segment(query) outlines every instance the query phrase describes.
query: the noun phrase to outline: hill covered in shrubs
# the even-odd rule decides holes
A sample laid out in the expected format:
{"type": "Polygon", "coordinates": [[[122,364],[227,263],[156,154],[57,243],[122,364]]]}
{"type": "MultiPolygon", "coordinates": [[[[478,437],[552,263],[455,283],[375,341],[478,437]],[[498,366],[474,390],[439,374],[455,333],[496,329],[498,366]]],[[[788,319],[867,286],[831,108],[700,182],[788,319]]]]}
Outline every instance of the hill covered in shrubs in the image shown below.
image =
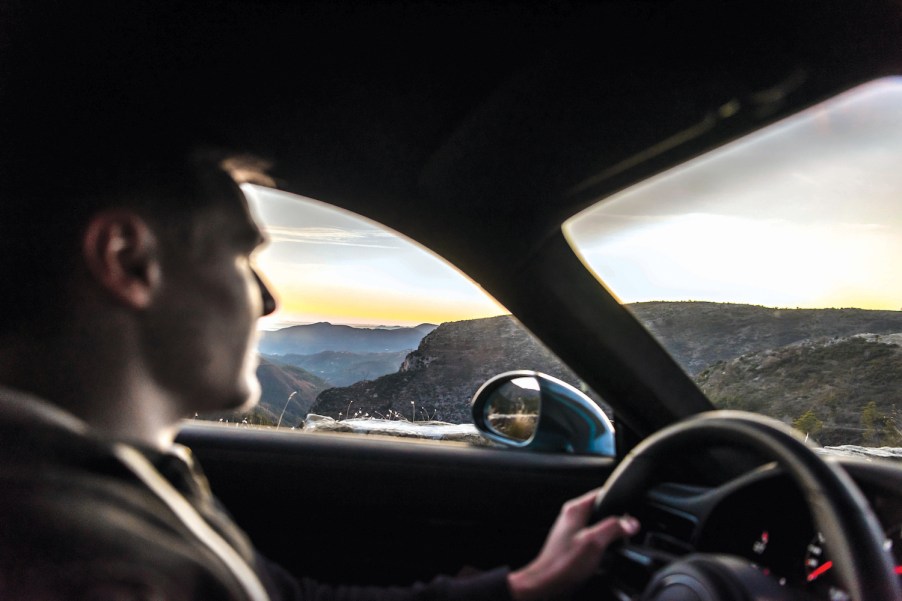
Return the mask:
{"type": "MultiPolygon", "coordinates": [[[[824,444],[901,445],[902,375],[902,312],[849,309],[782,309],[727,303],[693,302],[651,302],[627,305],[718,407],[754,410],[795,425],[824,444]]],[[[283,424],[300,422],[309,412],[340,419],[360,417],[414,421],[470,422],[469,401],[482,382],[499,373],[517,369],[538,370],[580,386],[580,379],[509,316],[453,322],[420,328],[421,339],[411,351],[342,350],[341,340],[356,340],[343,327],[318,325],[303,336],[306,351],[326,345],[334,349],[310,354],[295,353],[286,342],[297,333],[277,337],[287,354],[266,356],[259,372],[265,394],[256,414],[274,423],[284,408],[283,424]],[[333,343],[322,338],[328,330],[340,334],[333,343]],[[311,332],[317,334],[319,347],[309,346],[311,332]]],[[[371,333],[382,341],[382,331],[371,333]]]]}

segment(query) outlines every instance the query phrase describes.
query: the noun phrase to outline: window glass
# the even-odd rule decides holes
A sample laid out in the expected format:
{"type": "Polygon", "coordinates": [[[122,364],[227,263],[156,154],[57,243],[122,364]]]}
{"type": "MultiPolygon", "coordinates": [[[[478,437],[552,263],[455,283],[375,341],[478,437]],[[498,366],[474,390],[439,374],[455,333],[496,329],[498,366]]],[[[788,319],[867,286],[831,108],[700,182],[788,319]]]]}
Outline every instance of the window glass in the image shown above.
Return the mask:
{"type": "Polygon", "coordinates": [[[902,279],[899,267],[902,243],[902,78],[873,81],[602,201],[565,224],[565,234],[586,264],[664,345],[718,407],[745,409],[767,414],[794,425],[825,445],[902,446],[902,279]]]}
{"type": "Polygon", "coordinates": [[[464,275],[422,247],[372,221],[324,203],[267,188],[244,185],[252,211],[270,242],[254,256],[255,266],[270,285],[280,304],[277,312],[259,321],[261,401],[251,413],[198,416],[240,427],[274,427],[320,432],[343,432],[463,441],[483,444],[471,423],[470,400],[480,385],[494,375],[516,369],[538,370],[580,387],[574,375],[513,319],[507,311],[464,275]]]}

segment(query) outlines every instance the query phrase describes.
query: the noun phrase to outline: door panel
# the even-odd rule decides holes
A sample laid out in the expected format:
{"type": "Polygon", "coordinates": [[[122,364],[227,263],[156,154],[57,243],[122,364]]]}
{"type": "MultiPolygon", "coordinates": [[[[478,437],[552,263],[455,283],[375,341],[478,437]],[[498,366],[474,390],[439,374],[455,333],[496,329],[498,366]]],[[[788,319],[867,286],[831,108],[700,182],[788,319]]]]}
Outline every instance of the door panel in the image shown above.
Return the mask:
{"type": "Polygon", "coordinates": [[[615,463],[609,458],[520,452],[511,450],[469,447],[463,444],[382,439],[288,431],[270,431],[192,423],[184,426],[178,441],[192,448],[208,476],[213,490],[263,553],[291,571],[326,582],[378,584],[401,584],[429,578],[439,573],[454,574],[464,566],[490,568],[499,565],[519,566],[535,556],[563,501],[602,484],[615,463]]]}

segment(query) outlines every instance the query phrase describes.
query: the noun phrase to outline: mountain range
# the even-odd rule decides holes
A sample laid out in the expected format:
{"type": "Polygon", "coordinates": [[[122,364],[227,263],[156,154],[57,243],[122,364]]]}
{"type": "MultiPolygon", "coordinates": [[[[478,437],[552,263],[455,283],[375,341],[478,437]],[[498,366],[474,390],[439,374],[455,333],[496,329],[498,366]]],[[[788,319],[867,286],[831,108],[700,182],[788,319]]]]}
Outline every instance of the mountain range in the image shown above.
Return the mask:
{"type": "Polygon", "coordinates": [[[377,327],[365,328],[319,322],[314,324],[293,326],[263,333],[258,345],[259,352],[266,355],[309,355],[329,351],[338,351],[360,353],[392,352],[415,349],[424,336],[435,329],[437,325],[424,323],[414,327],[386,328],[377,327]]]}
{"type": "MultiPolygon", "coordinates": [[[[889,442],[896,436],[896,406],[902,407],[902,356],[901,352],[902,312],[849,309],[781,309],[739,304],[702,302],[648,302],[627,306],[696,381],[717,406],[756,410],[804,427],[825,444],[889,442]]],[[[409,352],[399,350],[366,355],[360,348],[374,348],[370,343],[360,344],[353,327],[318,324],[268,338],[271,345],[289,352],[266,356],[267,364],[261,364],[264,398],[261,409],[277,418],[285,405],[288,391],[300,390],[282,420],[303,418],[307,411],[337,418],[357,415],[412,420],[434,419],[452,422],[469,422],[469,398],[486,379],[504,371],[527,368],[542,371],[579,386],[579,379],[509,316],[410,327],[408,341],[418,338],[409,352]],[[295,350],[320,348],[326,345],[334,350],[306,353],[295,350]],[[289,347],[289,340],[298,340],[300,347],[289,347]],[[337,335],[330,343],[327,339],[329,330],[337,335]],[[285,377],[274,375],[280,370],[287,372],[285,377]],[[359,350],[342,349],[343,344],[359,350]]],[[[378,334],[399,330],[377,330],[378,334]]]]}
{"type": "Polygon", "coordinates": [[[410,351],[409,349],[377,353],[358,353],[346,351],[328,351],[307,355],[300,354],[272,355],[262,355],[269,361],[276,364],[294,366],[314,374],[327,382],[332,386],[347,386],[359,381],[368,380],[397,371],[410,351]]]}

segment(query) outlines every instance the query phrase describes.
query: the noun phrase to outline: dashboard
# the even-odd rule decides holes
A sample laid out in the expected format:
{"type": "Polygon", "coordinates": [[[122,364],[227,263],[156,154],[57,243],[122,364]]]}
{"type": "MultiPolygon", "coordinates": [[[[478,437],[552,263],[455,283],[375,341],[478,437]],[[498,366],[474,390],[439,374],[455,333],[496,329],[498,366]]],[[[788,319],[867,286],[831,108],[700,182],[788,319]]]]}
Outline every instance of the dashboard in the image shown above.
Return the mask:
{"type": "MultiPolygon", "coordinates": [[[[726,554],[744,559],[785,587],[804,592],[812,598],[842,601],[849,598],[836,579],[830,554],[830,543],[815,527],[811,512],[798,485],[774,464],[770,464],[713,487],[662,482],[649,491],[644,501],[634,512],[643,524],[642,531],[614,554],[613,565],[606,566],[615,598],[632,599],[642,591],[654,572],[678,558],[691,553],[726,554]]],[[[870,503],[886,536],[885,548],[893,554],[897,572],[902,578],[902,465],[882,461],[843,457],[824,457],[829,461],[839,465],[852,477],[870,503]]]]}

